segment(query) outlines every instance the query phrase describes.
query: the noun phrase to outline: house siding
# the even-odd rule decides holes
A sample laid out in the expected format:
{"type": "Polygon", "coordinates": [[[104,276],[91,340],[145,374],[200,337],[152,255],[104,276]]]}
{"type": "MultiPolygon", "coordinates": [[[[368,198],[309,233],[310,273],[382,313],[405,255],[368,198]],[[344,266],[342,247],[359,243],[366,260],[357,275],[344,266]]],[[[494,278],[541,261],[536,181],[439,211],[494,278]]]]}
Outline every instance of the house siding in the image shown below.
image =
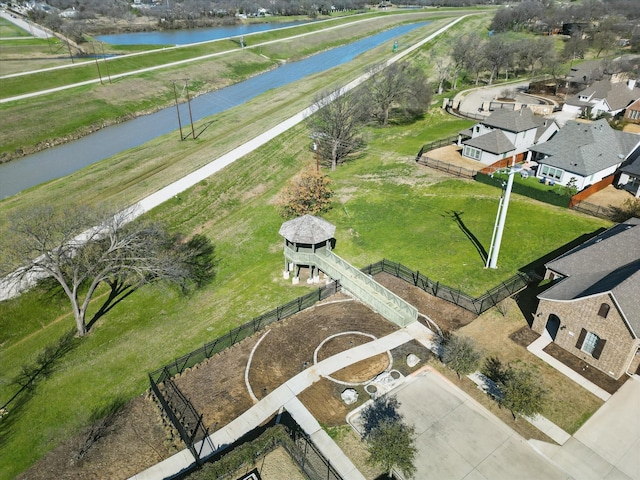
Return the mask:
{"type": "Polygon", "coordinates": [[[615,303],[609,293],[597,296],[571,301],[556,301],[541,299],[531,328],[540,334],[544,333],[549,316],[553,314],[559,318],[561,323],[554,342],[572,354],[583,360],[588,364],[616,379],[622,376],[631,362],[640,344],[640,340],[633,337],[615,303]],[[598,360],[575,345],[583,328],[607,342],[598,360]],[[598,312],[603,303],[607,303],[611,307],[606,318],[599,317],[598,312]]]}

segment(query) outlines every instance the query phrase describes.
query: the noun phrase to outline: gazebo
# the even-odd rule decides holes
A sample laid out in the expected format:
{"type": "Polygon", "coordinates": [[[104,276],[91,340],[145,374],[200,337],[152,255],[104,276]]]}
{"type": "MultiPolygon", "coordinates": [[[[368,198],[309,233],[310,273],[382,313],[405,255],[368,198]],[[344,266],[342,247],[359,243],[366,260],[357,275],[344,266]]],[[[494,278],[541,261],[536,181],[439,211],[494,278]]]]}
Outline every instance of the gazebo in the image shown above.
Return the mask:
{"type": "Polygon", "coordinates": [[[285,239],[284,249],[285,263],[284,278],[288,279],[291,271],[296,273],[292,280],[294,284],[299,282],[300,267],[305,266],[310,267],[310,277],[307,283],[319,283],[319,270],[311,263],[304,263],[305,254],[313,255],[324,250],[331,250],[336,227],[324,219],[308,214],[283,223],[279,232],[285,239]]]}

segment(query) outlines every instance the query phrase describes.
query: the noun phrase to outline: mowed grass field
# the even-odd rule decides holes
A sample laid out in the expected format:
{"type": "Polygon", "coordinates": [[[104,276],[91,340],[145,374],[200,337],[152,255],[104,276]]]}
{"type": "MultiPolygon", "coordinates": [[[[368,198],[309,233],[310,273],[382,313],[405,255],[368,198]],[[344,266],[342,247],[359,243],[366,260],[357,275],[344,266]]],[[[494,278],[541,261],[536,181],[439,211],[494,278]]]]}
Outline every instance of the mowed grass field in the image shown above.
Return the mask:
{"type": "MultiPolygon", "coordinates": [[[[73,349],[56,363],[52,374],[38,384],[30,398],[19,408],[9,407],[11,416],[1,422],[0,456],[13,460],[1,463],[0,478],[10,478],[30,465],[43,454],[90,422],[97,410],[117,401],[143,393],[147,384],[146,373],[199,346],[231,328],[308,291],[307,287],[294,287],[282,279],[282,240],[277,233],[282,221],[273,204],[278,192],[295,173],[314,166],[305,128],[300,126],[150,213],[153,218],[167,222],[176,231],[205,234],[215,242],[220,262],[218,277],[213,284],[186,297],[169,287],[147,286],[133,293],[102,318],[86,338],[75,340],[73,349]]],[[[394,138],[407,128],[395,127],[372,133],[370,147],[362,157],[339,168],[333,175],[336,205],[325,217],[337,225],[335,252],[359,267],[385,257],[404,264],[442,282],[477,294],[512,275],[521,267],[584,234],[606,226],[605,222],[515,196],[511,204],[498,270],[485,270],[477,250],[451,218],[449,213],[456,211],[487,250],[500,192],[490,186],[449,178],[415,164],[410,154],[395,150],[403,141],[383,142],[384,135],[394,138]]],[[[3,320],[0,356],[2,399],[6,400],[17,388],[11,383],[23,364],[31,363],[39,352],[74,325],[60,289],[37,289],[10,301],[0,303],[0,316],[3,320]]],[[[415,145],[437,133],[449,134],[460,125],[437,110],[411,129],[420,133],[412,141],[415,145]]],[[[98,297],[93,306],[93,312],[101,305],[98,297]]]]}
{"type": "MultiPolygon", "coordinates": [[[[143,393],[147,387],[147,373],[252,318],[309,291],[307,285],[294,287],[282,278],[282,240],[277,233],[282,221],[273,205],[278,193],[295,174],[315,165],[307,130],[302,124],[149,213],[152,218],[166,222],[176,232],[207,235],[215,243],[219,261],[218,277],[212,284],[186,297],[171,287],[147,286],[134,292],[101,318],[87,337],[73,341],[71,350],[54,362],[50,374],[38,382],[31,394],[8,406],[9,415],[0,422],[0,459],[0,479],[10,479],[92,422],[104,408],[143,393]]],[[[326,218],[337,225],[336,253],[359,267],[384,257],[400,262],[446,284],[477,294],[514,274],[519,269],[580,236],[609,225],[605,222],[513,195],[498,270],[485,271],[480,254],[452,218],[455,211],[487,250],[500,193],[496,188],[463,180],[456,180],[415,164],[413,159],[423,143],[450,135],[472,123],[448,117],[436,107],[423,119],[411,125],[367,129],[368,146],[362,155],[331,173],[337,200],[326,218]]],[[[271,92],[244,107],[215,119],[218,135],[206,136],[198,142],[180,143],[170,135],[67,177],[0,202],[0,215],[5,216],[20,207],[42,203],[130,203],[224,153],[260,128],[267,128],[304,105],[321,85],[335,85],[389,51],[386,45],[343,68],[300,82],[284,91],[271,92]],[[247,120],[246,111],[256,112],[247,120]]],[[[0,304],[0,404],[8,400],[18,388],[13,381],[24,365],[32,365],[39,353],[75,325],[61,289],[41,287],[0,304]]],[[[99,308],[103,297],[96,297],[88,318],[99,308]]]]}

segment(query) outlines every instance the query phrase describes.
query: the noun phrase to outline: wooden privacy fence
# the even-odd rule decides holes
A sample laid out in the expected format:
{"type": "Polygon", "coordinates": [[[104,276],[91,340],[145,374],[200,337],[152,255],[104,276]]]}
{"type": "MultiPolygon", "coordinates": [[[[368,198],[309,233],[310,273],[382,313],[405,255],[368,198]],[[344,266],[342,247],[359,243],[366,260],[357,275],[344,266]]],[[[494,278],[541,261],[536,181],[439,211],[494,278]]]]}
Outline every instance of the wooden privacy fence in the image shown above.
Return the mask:
{"type": "Polygon", "coordinates": [[[418,271],[414,271],[403,265],[385,259],[362,269],[365,273],[372,275],[383,272],[393,275],[437,297],[459,306],[475,314],[480,314],[527,286],[533,280],[529,275],[520,272],[478,297],[472,297],[459,290],[444,285],[425,276],[418,271]]]}

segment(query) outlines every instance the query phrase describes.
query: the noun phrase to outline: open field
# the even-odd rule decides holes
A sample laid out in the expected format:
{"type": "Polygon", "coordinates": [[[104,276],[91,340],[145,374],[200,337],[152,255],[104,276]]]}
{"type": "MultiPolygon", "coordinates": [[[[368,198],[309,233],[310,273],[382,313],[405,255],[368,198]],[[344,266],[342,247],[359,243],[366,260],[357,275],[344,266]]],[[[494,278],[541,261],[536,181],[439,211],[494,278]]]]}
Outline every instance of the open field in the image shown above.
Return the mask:
{"type": "MultiPolygon", "coordinates": [[[[175,232],[204,234],[214,241],[220,261],[217,279],[211,285],[186,297],[169,287],[143,287],[115,306],[86,338],[72,342],[73,348],[58,360],[51,375],[39,382],[33,393],[21,406],[10,405],[10,415],[0,423],[0,457],[13,460],[0,463],[0,479],[11,478],[83,428],[105,407],[141,394],[147,386],[146,373],[232,328],[308,291],[306,285],[295,287],[281,279],[282,240],[277,233],[281,223],[272,202],[291,176],[314,163],[305,126],[299,126],[150,213],[151,218],[167,221],[175,232]]],[[[507,225],[508,232],[518,233],[503,241],[499,271],[485,273],[477,251],[447,212],[464,212],[463,220],[485,247],[493,225],[499,192],[491,187],[453,179],[415,164],[412,160],[422,143],[449,135],[470,124],[444,116],[437,108],[416,124],[369,130],[369,148],[362,156],[333,172],[337,201],[327,218],[338,226],[336,253],[359,266],[386,256],[450,285],[481,291],[577,237],[609,225],[605,222],[515,196],[507,225]]],[[[173,136],[166,136],[70,176],[33,189],[0,202],[0,215],[5,216],[20,207],[41,204],[95,204],[103,201],[125,206],[205,163],[306,106],[316,89],[341,83],[361,72],[366,65],[388,57],[390,49],[385,45],[343,67],[289,86],[285,91],[273,91],[248,104],[215,118],[216,128],[196,142],[180,142],[173,136]]],[[[61,290],[42,287],[11,301],[0,303],[2,323],[0,346],[0,403],[4,403],[17,389],[11,380],[45,348],[74,325],[61,290]]],[[[435,29],[431,26],[413,35],[413,40],[435,29]]],[[[93,305],[89,317],[101,306],[99,297],[93,305]]]]}

